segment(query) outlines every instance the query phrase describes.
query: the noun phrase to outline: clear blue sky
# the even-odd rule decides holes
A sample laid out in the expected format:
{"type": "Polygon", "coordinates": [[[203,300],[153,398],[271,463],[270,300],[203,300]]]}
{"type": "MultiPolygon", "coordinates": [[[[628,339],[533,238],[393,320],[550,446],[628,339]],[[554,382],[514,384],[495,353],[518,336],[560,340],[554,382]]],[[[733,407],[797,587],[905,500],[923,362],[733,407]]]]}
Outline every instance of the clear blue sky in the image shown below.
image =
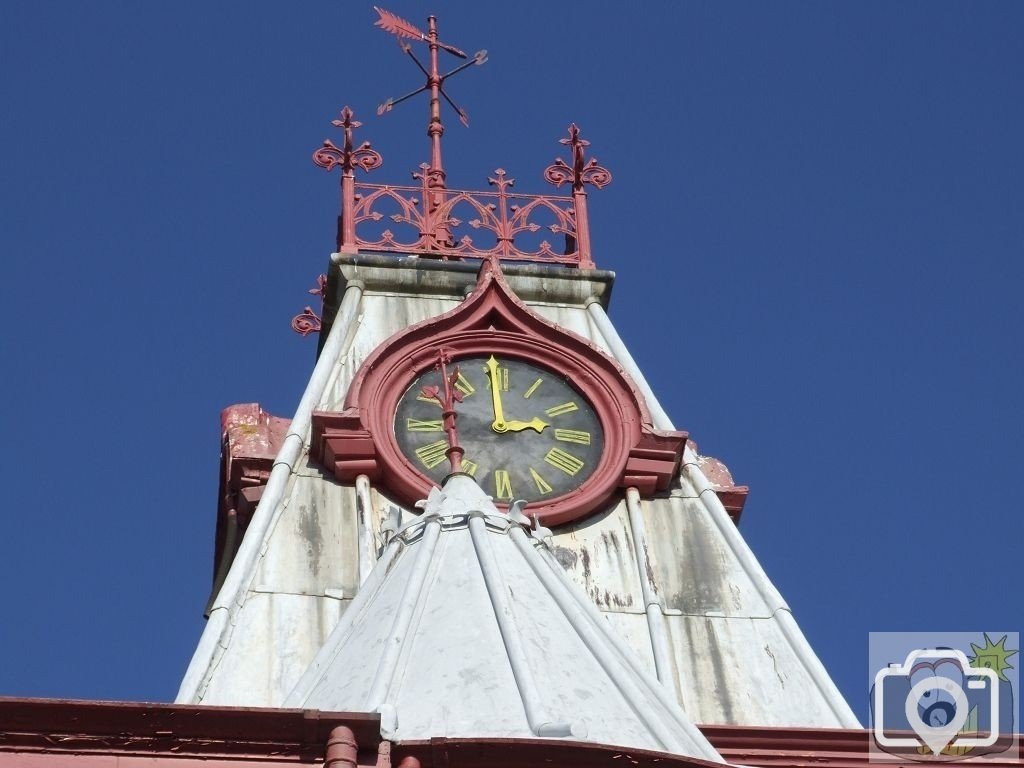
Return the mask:
{"type": "MultiPolygon", "coordinates": [[[[484,4],[388,2],[385,6],[419,24],[434,10],[445,38],[470,52],[487,47],[491,61],[450,83],[472,118],[469,130],[450,119],[445,145],[450,184],[475,189],[499,165],[535,193],[569,121],[576,120],[615,181],[590,197],[596,260],[618,274],[611,314],[675,422],[753,488],[741,529],[858,715],[866,715],[867,633],[873,630],[1020,630],[1023,622],[1020,589],[1024,246],[1023,4],[990,2],[484,4]]],[[[341,105],[351,104],[386,163],[375,179],[402,183],[427,154],[426,105],[419,100],[378,119],[374,106],[421,83],[391,37],[373,28],[371,5],[339,1],[294,3],[5,2],[0,23],[0,239],[4,340],[2,484],[0,694],[169,701],[199,637],[211,575],[221,407],[256,400],[278,415],[291,415],[312,367],[316,343],[289,330],[333,244],[337,180],[309,162],[341,105]]]]}

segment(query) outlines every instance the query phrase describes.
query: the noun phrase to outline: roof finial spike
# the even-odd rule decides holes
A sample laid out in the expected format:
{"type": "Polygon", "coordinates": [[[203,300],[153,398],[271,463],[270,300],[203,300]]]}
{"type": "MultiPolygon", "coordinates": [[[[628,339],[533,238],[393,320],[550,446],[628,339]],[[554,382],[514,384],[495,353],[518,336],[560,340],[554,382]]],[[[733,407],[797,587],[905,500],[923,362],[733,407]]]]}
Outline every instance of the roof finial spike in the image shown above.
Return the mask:
{"type": "MultiPolygon", "coordinates": [[[[396,99],[390,98],[377,107],[379,116],[389,111],[396,105],[424,91],[430,91],[430,118],[427,130],[431,143],[431,159],[427,173],[430,189],[445,189],[445,178],[441,150],[441,138],[444,132],[441,116],[440,103],[442,98],[454,109],[463,125],[468,126],[468,114],[453,101],[444,89],[445,80],[473,65],[481,65],[487,61],[487,51],[478,51],[471,59],[462,50],[439,39],[436,16],[428,17],[428,31],[425,33],[409,22],[379,7],[374,7],[379,16],[375,25],[396,36],[402,51],[412,59],[426,78],[425,85],[396,99]],[[439,69],[438,52],[442,49],[466,61],[443,75],[439,69]],[[405,39],[417,40],[427,44],[430,56],[428,69],[417,57],[405,39]]],[[[443,242],[448,238],[439,237],[443,242]]]]}
{"type": "Polygon", "coordinates": [[[452,361],[448,349],[442,348],[438,350],[438,361],[434,367],[441,373],[441,386],[431,385],[422,388],[422,394],[426,397],[436,400],[442,408],[442,425],[449,443],[449,447],[446,452],[452,473],[461,473],[464,450],[459,444],[456,422],[457,414],[454,407],[455,403],[463,401],[463,392],[456,387],[461,374],[457,365],[449,375],[447,366],[452,361]]]}

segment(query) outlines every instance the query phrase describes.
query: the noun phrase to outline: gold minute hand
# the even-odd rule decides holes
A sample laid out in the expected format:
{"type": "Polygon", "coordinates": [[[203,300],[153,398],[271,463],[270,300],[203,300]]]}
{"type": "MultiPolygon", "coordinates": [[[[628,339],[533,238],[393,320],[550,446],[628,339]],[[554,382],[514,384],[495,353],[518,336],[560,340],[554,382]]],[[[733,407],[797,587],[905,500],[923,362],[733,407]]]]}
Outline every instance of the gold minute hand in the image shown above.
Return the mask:
{"type": "Polygon", "coordinates": [[[503,412],[499,388],[498,362],[492,354],[486,364],[490,386],[494,418],[491,427],[493,431],[500,433],[508,431],[509,427],[505,420],[503,412]]]}

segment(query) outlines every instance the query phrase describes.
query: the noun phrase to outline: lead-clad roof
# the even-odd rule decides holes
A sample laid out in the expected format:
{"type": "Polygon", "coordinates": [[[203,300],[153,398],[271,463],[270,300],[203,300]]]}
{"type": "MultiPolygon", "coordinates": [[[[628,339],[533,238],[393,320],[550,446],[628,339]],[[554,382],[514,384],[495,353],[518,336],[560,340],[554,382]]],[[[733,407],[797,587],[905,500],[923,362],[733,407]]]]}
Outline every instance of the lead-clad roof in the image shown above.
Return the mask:
{"type": "MultiPolygon", "coordinates": [[[[308,458],[309,411],[343,408],[348,387],[363,360],[394,332],[455,308],[476,280],[467,264],[357,255],[335,257],[332,303],[339,308],[284,450],[247,532],[180,690],[179,702],[281,707],[328,643],[355,643],[355,635],[332,635],[355,608],[399,599],[403,580],[389,580],[361,604],[397,514],[406,523],[417,518],[412,509],[399,509],[381,484],[342,485],[308,458]]],[[[657,673],[666,689],[694,723],[813,727],[853,727],[857,721],[807,643],[786,606],[721,505],[699,467],[700,459],[688,449],[682,472],[668,492],[640,500],[631,510],[622,498],[582,520],[554,528],[547,546],[530,545],[583,593],[646,675],[657,673]]],[[[523,707],[476,556],[467,527],[440,538],[446,542],[431,563],[464,563],[459,569],[447,567],[417,605],[445,610],[438,598],[462,593],[446,586],[459,570],[468,597],[458,609],[481,619],[429,622],[441,635],[407,641],[400,662],[420,665],[395,679],[425,699],[421,709],[405,716],[396,708],[398,734],[408,722],[442,737],[455,722],[442,688],[430,688],[430,675],[444,671],[446,681],[472,674],[516,695],[498,697],[523,707]],[[478,632],[499,643],[494,668],[458,670],[460,659],[474,659],[478,632]],[[446,652],[425,662],[421,644],[446,652]]],[[[539,267],[506,268],[509,285],[534,311],[612,354],[645,392],[650,392],[603,311],[611,280],[610,274],[539,267]]],[[[577,696],[575,720],[561,706],[576,680],[593,677],[596,687],[608,670],[584,653],[569,653],[580,638],[551,607],[542,627],[534,627],[528,609],[516,602],[517,625],[557,633],[557,664],[540,655],[529,666],[542,686],[553,686],[545,705],[553,722],[584,722],[588,741],[605,732],[604,714],[586,714],[602,697],[577,696]]],[[[526,580],[529,562],[509,546],[506,567],[526,580]]],[[[417,543],[409,541],[391,567],[411,570],[417,543]]],[[[486,520],[488,538],[504,547],[513,538],[486,520]]],[[[647,395],[649,412],[663,414],[652,393],[647,395]]],[[[329,688],[308,688],[311,703],[329,688]]],[[[528,579],[520,589],[542,589],[528,579]]],[[[679,335],[680,354],[684,354],[685,335],[679,335]]]]}

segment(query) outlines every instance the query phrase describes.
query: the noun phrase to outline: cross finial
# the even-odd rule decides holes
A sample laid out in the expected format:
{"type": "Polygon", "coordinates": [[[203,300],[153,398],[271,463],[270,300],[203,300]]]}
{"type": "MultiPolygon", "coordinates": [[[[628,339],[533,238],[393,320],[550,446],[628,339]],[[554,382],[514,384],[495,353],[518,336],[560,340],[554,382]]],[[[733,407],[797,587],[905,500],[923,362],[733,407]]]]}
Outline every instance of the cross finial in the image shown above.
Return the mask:
{"type": "Polygon", "coordinates": [[[424,91],[430,91],[430,119],[427,130],[431,143],[431,161],[427,172],[430,189],[445,189],[445,180],[441,152],[441,137],[445,131],[441,118],[440,103],[441,97],[455,110],[462,124],[468,126],[468,114],[454,102],[444,90],[444,84],[447,79],[473,65],[481,65],[487,61],[487,52],[483,50],[477,52],[471,59],[459,48],[439,40],[436,16],[428,17],[428,30],[425,34],[413,24],[379,7],[375,7],[379,17],[375,25],[395,35],[403,52],[409,56],[426,77],[425,85],[396,99],[390,98],[378,107],[378,114],[382,115],[398,104],[424,91]],[[468,60],[443,75],[439,70],[438,54],[442,49],[459,58],[468,60]],[[426,43],[430,52],[429,69],[418,59],[406,39],[418,40],[426,43]]]}

